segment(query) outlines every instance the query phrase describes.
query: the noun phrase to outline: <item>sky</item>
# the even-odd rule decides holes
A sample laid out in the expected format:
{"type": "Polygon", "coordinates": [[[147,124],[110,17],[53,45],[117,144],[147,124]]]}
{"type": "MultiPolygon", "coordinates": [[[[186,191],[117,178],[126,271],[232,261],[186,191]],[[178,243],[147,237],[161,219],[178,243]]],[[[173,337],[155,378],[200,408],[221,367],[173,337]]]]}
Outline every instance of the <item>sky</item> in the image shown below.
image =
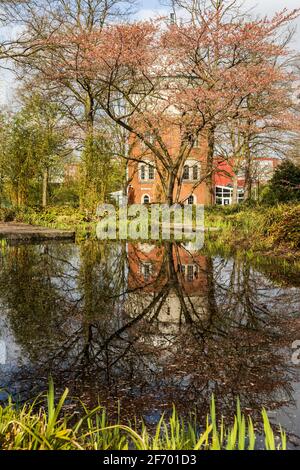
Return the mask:
{"type": "MultiPolygon", "coordinates": [[[[275,13],[285,8],[292,9],[300,8],[300,0],[244,0],[246,8],[253,9],[252,11],[254,16],[259,15],[263,16],[268,15],[272,16],[275,13]]],[[[163,0],[140,0],[138,11],[136,15],[137,19],[147,19],[154,16],[169,15],[170,11],[167,7],[163,5],[163,0]]],[[[13,92],[15,83],[12,74],[0,68],[0,106],[6,105],[10,105],[13,100],[13,92]]],[[[292,47],[300,52],[300,17],[295,24],[297,28],[292,47]]]]}
{"type": "MultiPolygon", "coordinates": [[[[286,8],[290,10],[300,8],[300,0],[244,0],[244,2],[246,9],[250,9],[253,15],[266,16],[264,15],[272,16],[273,14],[286,8]]],[[[161,5],[165,2],[162,0],[140,0],[140,9],[136,16],[140,19],[146,19],[153,15],[153,13],[162,14],[169,14],[168,7],[161,5]]],[[[297,33],[295,37],[294,43],[294,47],[300,51],[300,17],[296,23],[297,29],[297,33]]]]}

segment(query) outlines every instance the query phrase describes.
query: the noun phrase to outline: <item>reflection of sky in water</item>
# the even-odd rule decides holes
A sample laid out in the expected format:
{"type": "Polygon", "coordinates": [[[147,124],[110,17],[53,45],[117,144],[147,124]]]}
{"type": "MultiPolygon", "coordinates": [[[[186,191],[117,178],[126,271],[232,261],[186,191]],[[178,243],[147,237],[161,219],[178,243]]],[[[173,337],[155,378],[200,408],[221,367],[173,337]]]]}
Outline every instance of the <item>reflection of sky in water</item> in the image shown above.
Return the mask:
{"type": "MultiPolygon", "coordinates": [[[[266,302],[269,309],[278,312],[283,311],[283,312],[292,314],[294,312],[299,314],[300,310],[300,299],[299,288],[291,286],[283,288],[274,284],[266,275],[253,268],[250,268],[250,272],[246,271],[248,275],[255,279],[255,290],[258,301],[262,304],[266,302]],[[288,313],[286,310],[287,300],[288,298],[288,313]]],[[[245,274],[243,271],[238,269],[238,275],[232,279],[232,274],[236,261],[232,259],[227,260],[220,257],[214,257],[214,267],[217,274],[218,284],[224,287],[224,291],[220,290],[220,296],[219,301],[224,302],[224,295],[226,298],[227,290],[232,283],[234,285],[234,289],[237,295],[239,294],[239,288],[243,287],[243,283],[245,274]]]]}

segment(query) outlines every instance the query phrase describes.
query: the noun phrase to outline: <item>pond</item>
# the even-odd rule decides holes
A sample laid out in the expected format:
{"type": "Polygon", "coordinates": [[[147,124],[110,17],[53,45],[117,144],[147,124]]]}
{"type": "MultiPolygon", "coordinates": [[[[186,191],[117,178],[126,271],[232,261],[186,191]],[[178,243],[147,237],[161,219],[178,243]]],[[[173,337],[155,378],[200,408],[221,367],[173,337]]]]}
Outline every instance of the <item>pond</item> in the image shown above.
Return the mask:
{"type": "Polygon", "coordinates": [[[264,406],[268,409],[273,422],[280,422],[290,434],[290,442],[298,446],[300,433],[300,367],[292,358],[294,340],[300,340],[300,290],[299,273],[291,264],[283,265],[272,259],[251,260],[246,254],[226,255],[217,250],[190,251],[190,245],[86,241],[80,244],[52,243],[37,245],[19,245],[2,247],[0,255],[0,384],[0,399],[5,400],[6,390],[19,400],[31,398],[47,388],[51,375],[59,391],[69,386],[71,395],[79,397],[91,407],[99,402],[107,407],[112,415],[117,415],[119,405],[124,418],[142,417],[149,423],[155,423],[162,412],[170,410],[174,404],[182,415],[194,412],[203,417],[207,412],[213,392],[219,412],[229,419],[235,413],[236,397],[240,397],[243,409],[256,419],[264,406]]]}

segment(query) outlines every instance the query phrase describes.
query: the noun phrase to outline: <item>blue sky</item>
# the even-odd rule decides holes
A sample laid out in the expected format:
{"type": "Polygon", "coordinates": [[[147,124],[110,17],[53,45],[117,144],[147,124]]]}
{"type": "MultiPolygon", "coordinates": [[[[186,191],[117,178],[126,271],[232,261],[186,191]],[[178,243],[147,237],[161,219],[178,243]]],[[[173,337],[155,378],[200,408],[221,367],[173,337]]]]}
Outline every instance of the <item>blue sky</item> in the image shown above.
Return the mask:
{"type": "MultiPolygon", "coordinates": [[[[244,3],[247,9],[253,9],[253,15],[272,15],[278,11],[280,11],[285,8],[292,9],[300,8],[300,0],[244,0],[244,3]]],[[[168,8],[162,5],[159,0],[140,0],[139,5],[139,10],[138,17],[143,18],[148,18],[154,11],[161,12],[169,13],[168,8]]],[[[299,29],[297,37],[298,41],[297,47],[300,51],[300,18],[297,23],[298,23],[298,29],[299,29]]]]}
{"type": "MultiPolygon", "coordinates": [[[[254,16],[271,16],[285,8],[291,10],[300,8],[300,0],[244,0],[245,9],[250,10],[254,16]]],[[[171,9],[164,5],[159,0],[139,0],[139,11],[137,14],[137,19],[146,19],[156,14],[159,15],[169,15],[171,9]]],[[[295,23],[297,28],[292,47],[300,52],[300,16],[295,23]]]]}
{"type": "MultiPolygon", "coordinates": [[[[284,7],[291,9],[300,7],[300,3],[299,0],[245,0],[246,6],[255,7],[255,10],[261,14],[266,14],[286,8],[284,7]]],[[[140,10],[150,10],[166,8],[160,4],[159,0],[139,0],[140,10]]]]}

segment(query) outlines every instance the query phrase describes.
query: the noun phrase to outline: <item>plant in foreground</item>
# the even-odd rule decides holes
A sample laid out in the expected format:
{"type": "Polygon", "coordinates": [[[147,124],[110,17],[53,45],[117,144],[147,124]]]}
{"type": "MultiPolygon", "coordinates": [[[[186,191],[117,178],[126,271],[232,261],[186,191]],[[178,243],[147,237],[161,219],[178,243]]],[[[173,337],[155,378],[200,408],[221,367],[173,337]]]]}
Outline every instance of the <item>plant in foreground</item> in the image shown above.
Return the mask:
{"type": "MultiPolygon", "coordinates": [[[[67,388],[56,404],[53,381],[50,381],[49,388],[46,397],[46,406],[43,395],[36,399],[33,403],[24,405],[20,408],[16,407],[10,397],[6,406],[0,406],[0,449],[5,450],[18,450],[22,449],[33,450],[118,450],[134,449],[141,450],[254,450],[257,438],[253,423],[250,417],[245,417],[241,412],[239,400],[237,402],[237,411],[232,426],[225,426],[223,417],[219,423],[216,414],[214,397],[212,397],[210,411],[207,417],[205,426],[201,427],[197,422],[196,418],[186,421],[179,417],[174,407],[171,418],[161,417],[154,431],[149,430],[145,424],[138,425],[122,424],[118,421],[115,425],[110,423],[105,409],[99,406],[92,410],[87,409],[82,403],[83,413],[79,417],[74,413],[68,413],[63,407],[67,408],[66,400],[68,395],[67,388]]],[[[265,409],[262,412],[264,444],[265,450],[286,450],[286,435],[280,428],[280,436],[277,443],[265,409]]]]}

